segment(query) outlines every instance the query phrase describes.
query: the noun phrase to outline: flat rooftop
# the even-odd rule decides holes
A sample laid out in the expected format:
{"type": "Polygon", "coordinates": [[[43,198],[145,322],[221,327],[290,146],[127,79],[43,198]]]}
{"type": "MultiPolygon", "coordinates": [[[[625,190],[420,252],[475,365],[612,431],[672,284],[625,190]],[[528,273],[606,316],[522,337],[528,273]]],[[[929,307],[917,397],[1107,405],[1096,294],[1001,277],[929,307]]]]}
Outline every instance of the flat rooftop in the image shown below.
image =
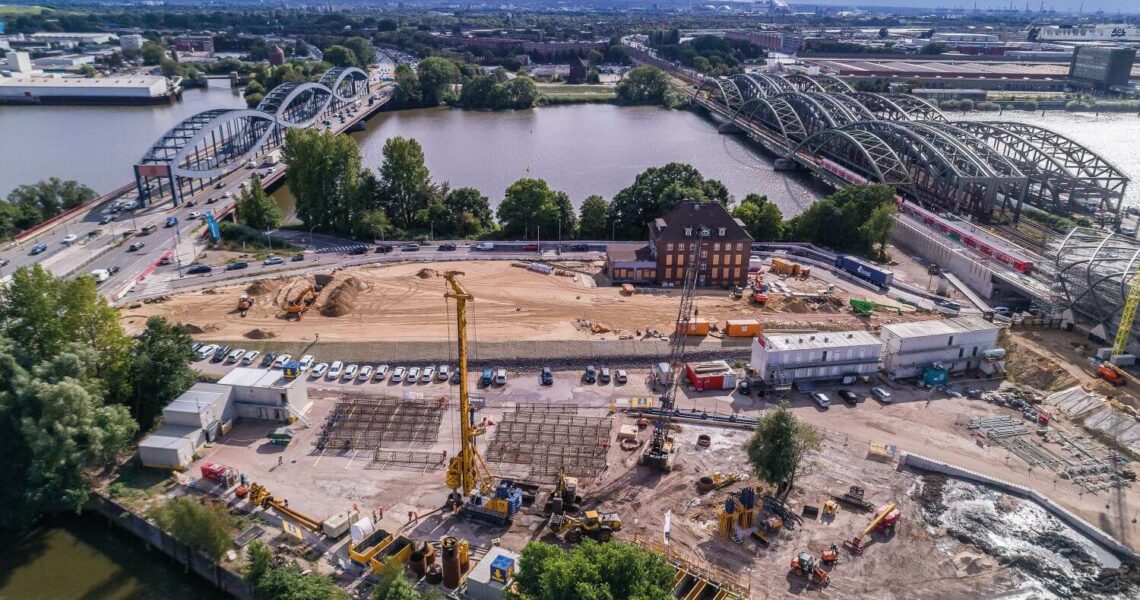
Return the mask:
{"type": "Polygon", "coordinates": [[[883,343],[878,337],[866,331],[850,331],[848,332],[823,332],[799,334],[765,334],[758,336],[757,340],[763,339],[762,345],[772,351],[808,350],[823,349],[879,344],[883,343]]]}
{"type": "Polygon", "coordinates": [[[16,77],[6,78],[0,77],[0,86],[9,87],[36,88],[54,88],[69,87],[89,89],[93,88],[106,89],[127,89],[144,88],[149,89],[159,83],[165,86],[165,77],[156,76],[130,75],[132,76],[87,78],[83,77],[60,77],[38,76],[16,77]]]}
{"type": "Polygon", "coordinates": [[[244,367],[236,367],[218,381],[218,385],[267,388],[275,387],[281,389],[300,379],[286,380],[281,370],[244,367]]]}
{"type": "Polygon", "coordinates": [[[996,330],[996,325],[979,317],[960,317],[952,319],[921,321],[883,325],[882,330],[901,338],[912,338],[945,335],[975,331],[996,330]]]}

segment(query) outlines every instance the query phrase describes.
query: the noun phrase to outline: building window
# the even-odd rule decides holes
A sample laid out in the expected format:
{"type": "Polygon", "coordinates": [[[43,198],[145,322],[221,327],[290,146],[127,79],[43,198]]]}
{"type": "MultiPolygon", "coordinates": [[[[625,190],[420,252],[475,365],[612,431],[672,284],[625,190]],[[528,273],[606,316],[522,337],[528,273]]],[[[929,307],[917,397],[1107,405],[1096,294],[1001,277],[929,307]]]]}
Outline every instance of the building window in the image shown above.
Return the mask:
{"type": "Polygon", "coordinates": [[[683,254],[677,254],[676,257],[677,258],[676,263],[679,267],[680,266],[684,265],[685,261],[685,255],[683,254]]]}
{"type": "Polygon", "coordinates": [[[722,228],[724,227],[718,229],[718,235],[722,237],[726,235],[726,228],[722,228]]]}
{"type": "Polygon", "coordinates": [[[696,249],[696,243],[691,242],[689,245],[689,251],[692,251],[696,249]]]}
{"type": "Polygon", "coordinates": [[[743,249],[743,244],[742,242],[738,242],[737,244],[736,242],[736,251],[742,251],[743,249]]]}
{"type": "Polygon", "coordinates": [[[665,279],[672,279],[673,277],[673,269],[671,268],[666,268],[665,271],[665,279]]]}
{"type": "Polygon", "coordinates": [[[718,251],[719,252],[721,248],[721,244],[719,243],[714,243],[713,248],[714,251],[718,251]]]}
{"type": "Polygon", "coordinates": [[[739,279],[741,276],[741,269],[738,267],[734,269],[734,277],[739,279]]]}
{"type": "Polygon", "coordinates": [[[954,336],[949,336],[948,341],[948,346],[952,346],[954,343],[954,336]]]}
{"type": "Polygon", "coordinates": [[[715,265],[719,265],[720,263],[719,258],[720,260],[720,255],[718,254],[714,254],[712,264],[715,265]]]}
{"type": "Polygon", "coordinates": [[[737,265],[741,265],[742,261],[742,256],[738,254],[735,257],[735,264],[737,265]]]}
{"type": "Polygon", "coordinates": [[[671,243],[667,243],[665,249],[668,253],[669,252],[673,251],[673,244],[671,243]]]}
{"type": "Polygon", "coordinates": [[[673,262],[673,255],[669,254],[668,253],[665,257],[665,263],[667,266],[671,266],[673,262]]]}
{"type": "Polygon", "coordinates": [[[960,348],[959,351],[958,358],[963,358],[964,354],[964,348],[960,348]]]}
{"type": "Polygon", "coordinates": [[[713,268],[711,271],[711,278],[715,280],[720,278],[719,277],[720,273],[720,269],[718,268],[713,268]]]}
{"type": "Polygon", "coordinates": [[[979,348],[975,346],[972,350],[972,356],[977,356],[978,349],[979,348]]]}
{"type": "Polygon", "coordinates": [[[691,227],[687,227],[685,228],[684,229],[684,235],[691,238],[693,229],[691,227]]]}
{"type": "Polygon", "coordinates": [[[702,250],[700,254],[700,258],[705,259],[707,259],[708,255],[708,254],[707,250],[702,250]]]}

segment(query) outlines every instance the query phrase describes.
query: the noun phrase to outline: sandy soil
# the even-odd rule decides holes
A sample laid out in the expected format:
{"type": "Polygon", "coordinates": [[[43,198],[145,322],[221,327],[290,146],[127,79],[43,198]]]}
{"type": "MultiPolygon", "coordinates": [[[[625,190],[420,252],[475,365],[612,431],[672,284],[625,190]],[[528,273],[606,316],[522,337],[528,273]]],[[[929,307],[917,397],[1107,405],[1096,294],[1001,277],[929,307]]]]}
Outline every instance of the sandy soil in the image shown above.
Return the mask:
{"type": "MultiPolygon", "coordinates": [[[[142,329],[148,316],[160,315],[189,325],[200,338],[214,340],[263,339],[268,336],[283,341],[314,340],[329,341],[385,340],[390,341],[448,340],[453,327],[454,307],[444,303],[445,280],[438,273],[451,268],[463,271],[462,282],[476,298],[470,315],[473,339],[484,341],[595,339],[608,334],[609,339],[652,329],[668,332],[677,315],[677,293],[622,295],[618,288],[597,285],[594,277],[599,265],[566,265],[572,276],[545,275],[494,261],[465,261],[461,263],[409,263],[381,266],[352,267],[314,275],[280,277],[184,294],[159,302],[123,309],[122,319],[129,332],[142,329]],[[284,320],[283,307],[311,284],[322,286],[315,303],[300,322],[284,320]],[[235,308],[241,294],[252,294],[257,302],[244,318],[235,308]]],[[[774,295],[769,307],[763,309],[745,300],[732,299],[726,291],[699,291],[696,300],[697,316],[720,323],[729,318],[759,318],[767,329],[864,329],[899,320],[933,317],[909,311],[900,316],[884,313],[868,319],[852,315],[846,301],[853,296],[890,302],[860,289],[850,294],[840,286],[829,302],[812,302],[774,295]]],[[[804,280],[784,280],[792,291],[812,293],[827,289],[828,280],[811,278],[804,280]]]]}

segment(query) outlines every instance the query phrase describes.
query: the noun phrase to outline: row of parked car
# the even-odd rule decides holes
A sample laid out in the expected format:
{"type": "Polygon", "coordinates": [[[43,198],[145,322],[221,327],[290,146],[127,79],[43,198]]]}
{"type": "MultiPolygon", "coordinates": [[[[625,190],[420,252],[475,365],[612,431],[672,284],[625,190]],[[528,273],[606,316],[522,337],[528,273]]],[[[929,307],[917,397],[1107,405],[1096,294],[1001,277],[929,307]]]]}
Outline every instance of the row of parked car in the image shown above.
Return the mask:
{"type": "MultiPolygon", "coordinates": [[[[892,403],[892,394],[887,389],[877,386],[870,389],[870,395],[882,403],[887,404],[892,403]]],[[[836,394],[846,403],[854,407],[861,400],[862,396],[848,389],[839,389],[836,394]]],[[[823,392],[812,392],[810,395],[812,400],[821,409],[825,410],[829,408],[831,401],[829,397],[823,392]]]]}

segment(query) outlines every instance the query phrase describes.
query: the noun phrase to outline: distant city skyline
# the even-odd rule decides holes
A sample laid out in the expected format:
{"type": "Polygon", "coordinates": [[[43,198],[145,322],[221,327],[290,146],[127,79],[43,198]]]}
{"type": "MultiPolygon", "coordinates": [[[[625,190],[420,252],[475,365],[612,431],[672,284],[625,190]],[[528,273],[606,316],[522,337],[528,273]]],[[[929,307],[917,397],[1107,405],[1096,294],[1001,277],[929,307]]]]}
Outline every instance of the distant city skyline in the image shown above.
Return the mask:
{"type": "MultiPolygon", "coordinates": [[[[856,2],[849,2],[842,0],[813,0],[809,2],[789,1],[793,8],[797,5],[815,5],[856,8],[863,7],[890,7],[894,8],[951,9],[971,10],[976,7],[980,10],[1008,9],[1011,5],[1009,0],[978,0],[975,5],[974,0],[860,0],[856,2]]],[[[1133,15],[1140,14],[1140,4],[1133,0],[1044,0],[1044,10],[1075,13],[1080,11],[1088,17],[1098,11],[1104,12],[1106,19],[1119,13],[1123,15],[1133,15]]],[[[1028,7],[1031,12],[1038,12],[1042,7],[1041,0],[1030,0],[1028,7]]],[[[1024,11],[1026,7],[1025,0],[1014,0],[1012,6],[1015,10],[1024,11]]]]}

